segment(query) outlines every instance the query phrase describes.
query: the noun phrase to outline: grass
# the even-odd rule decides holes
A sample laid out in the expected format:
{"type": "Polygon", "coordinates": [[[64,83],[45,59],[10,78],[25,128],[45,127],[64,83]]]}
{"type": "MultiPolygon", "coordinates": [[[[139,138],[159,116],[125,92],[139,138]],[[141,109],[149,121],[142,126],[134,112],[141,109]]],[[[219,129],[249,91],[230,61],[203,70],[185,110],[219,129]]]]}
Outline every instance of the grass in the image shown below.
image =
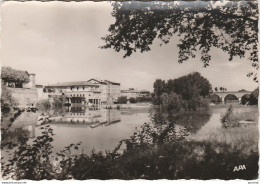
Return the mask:
{"type": "Polygon", "coordinates": [[[258,120],[258,112],[257,112],[253,110],[254,111],[246,112],[234,112],[235,117],[240,121],[244,120],[246,121],[250,121],[257,122],[258,120]]]}
{"type": "Polygon", "coordinates": [[[245,154],[250,154],[251,151],[258,152],[258,143],[259,137],[258,126],[256,125],[249,125],[251,126],[241,127],[237,127],[225,129],[220,129],[215,133],[210,135],[209,137],[209,141],[212,142],[217,142],[221,143],[228,144],[234,149],[238,149],[245,154]]]}

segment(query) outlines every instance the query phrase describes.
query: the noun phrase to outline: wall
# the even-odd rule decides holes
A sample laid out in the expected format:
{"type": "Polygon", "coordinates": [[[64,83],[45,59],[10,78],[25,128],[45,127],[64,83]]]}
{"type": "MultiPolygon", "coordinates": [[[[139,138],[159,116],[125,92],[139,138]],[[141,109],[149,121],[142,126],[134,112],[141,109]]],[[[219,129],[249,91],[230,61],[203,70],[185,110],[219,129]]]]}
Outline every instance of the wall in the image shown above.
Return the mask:
{"type": "Polygon", "coordinates": [[[17,88],[8,88],[12,93],[12,97],[16,99],[19,105],[30,105],[34,104],[34,105],[36,104],[38,100],[38,96],[36,88],[34,89],[17,88]]]}

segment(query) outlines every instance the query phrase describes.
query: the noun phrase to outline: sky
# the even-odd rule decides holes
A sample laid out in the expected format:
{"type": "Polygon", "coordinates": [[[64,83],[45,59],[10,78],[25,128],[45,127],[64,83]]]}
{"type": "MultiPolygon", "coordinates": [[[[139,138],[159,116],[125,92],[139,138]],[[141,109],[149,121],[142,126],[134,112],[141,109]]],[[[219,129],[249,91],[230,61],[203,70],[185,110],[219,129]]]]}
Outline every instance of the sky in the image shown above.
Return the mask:
{"type": "Polygon", "coordinates": [[[229,56],[218,49],[211,49],[212,59],[209,67],[204,68],[198,57],[185,62],[181,64],[178,63],[178,50],[177,46],[178,41],[178,37],[172,37],[169,44],[160,46],[160,41],[156,39],[151,47],[151,51],[144,53],[135,53],[130,57],[123,59],[124,52],[116,52],[111,49],[100,49],[99,47],[106,43],[100,38],[108,34],[109,25],[114,23],[115,19],[111,15],[112,7],[109,2],[41,2],[30,1],[26,2],[4,2],[1,7],[2,18],[1,23],[1,60],[2,66],[10,66],[16,69],[23,70],[36,74],[36,83],[46,85],[59,82],[78,81],[85,81],[91,78],[96,78],[105,79],[121,83],[121,89],[135,88],[140,89],[153,90],[153,84],[156,79],[173,79],[196,71],[200,73],[209,80],[213,88],[218,87],[225,87],[230,91],[234,91],[242,89],[250,90],[254,90],[258,84],[246,76],[252,69],[250,61],[246,58],[236,58],[231,62],[228,61],[229,56]]]}

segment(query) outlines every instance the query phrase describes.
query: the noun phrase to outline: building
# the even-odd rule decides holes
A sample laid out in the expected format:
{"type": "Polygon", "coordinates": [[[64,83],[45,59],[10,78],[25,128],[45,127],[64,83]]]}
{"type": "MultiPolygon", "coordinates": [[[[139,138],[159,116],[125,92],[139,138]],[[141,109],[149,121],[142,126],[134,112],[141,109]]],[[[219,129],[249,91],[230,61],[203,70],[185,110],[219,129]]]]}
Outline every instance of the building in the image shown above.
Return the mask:
{"type": "Polygon", "coordinates": [[[100,105],[101,101],[101,92],[100,85],[84,81],[80,81],[76,82],[66,82],[45,86],[45,87],[44,91],[50,95],[48,96],[57,96],[64,95],[66,99],[68,104],[81,105],[91,105],[89,106],[96,105],[100,105]]]}
{"type": "Polygon", "coordinates": [[[28,76],[30,80],[28,83],[24,83],[23,86],[23,88],[35,88],[36,87],[35,82],[35,80],[36,74],[32,73],[28,73],[26,70],[26,73],[28,76]]]}
{"type": "Polygon", "coordinates": [[[112,82],[112,81],[96,79],[93,78],[87,81],[93,84],[96,84],[100,86],[101,94],[101,104],[112,104],[117,101],[120,96],[120,83],[112,82]]]}
{"type": "Polygon", "coordinates": [[[151,97],[151,95],[150,91],[145,90],[141,90],[139,96],[140,97],[151,97]]]}
{"type": "Polygon", "coordinates": [[[139,90],[132,88],[127,89],[129,90],[121,90],[121,96],[123,96],[127,97],[127,101],[128,100],[131,98],[136,98],[147,97],[151,97],[151,95],[150,91],[144,90],[139,90]]]}
{"type": "Polygon", "coordinates": [[[121,90],[121,96],[126,96],[128,100],[131,98],[138,98],[140,95],[140,91],[133,88],[129,88],[128,90],[121,90]]]}

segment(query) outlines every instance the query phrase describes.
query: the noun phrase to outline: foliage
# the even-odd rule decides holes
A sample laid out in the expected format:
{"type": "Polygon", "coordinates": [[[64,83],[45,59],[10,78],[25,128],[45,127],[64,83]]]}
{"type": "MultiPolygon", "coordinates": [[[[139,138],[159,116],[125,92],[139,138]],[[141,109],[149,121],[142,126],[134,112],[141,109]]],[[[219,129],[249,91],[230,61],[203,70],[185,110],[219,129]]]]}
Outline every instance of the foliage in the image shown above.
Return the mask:
{"type": "Polygon", "coordinates": [[[55,108],[59,107],[59,108],[64,106],[64,105],[66,101],[65,96],[61,95],[57,96],[54,96],[53,99],[52,106],[55,108]]]}
{"type": "Polygon", "coordinates": [[[177,93],[172,92],[169,94],[165,93],[161,95],[161,104],[165,111],[168,112],[178,112],[182,110],[184,108],[185,110],[185,107],[183,107],[187,104],[183,104],[183,101],[181,96],[176,94],[177,93]]]}
{"type": "Polygon", "coordinates": [[[243,89],[239,90],[237,91],[239,92],[249,92],[247,90],[243,89]]]}
{"type": "MultiPolygon", "coordinates": [[[[250,155],[243,154],[240,149],[236,149],[228,144],[214,142],[200,141],[189,141],[185,139],[185,133],[178,136],[174,130],[174,124],[168,124],[166,118],[159,118],[162,123],[152,124],[146,123],[127,140],[122,140],[114,150],[105,154],[93,152],[89,155],[82,153],[80,154],[72,152],[79,149],[80,143],[76,144],[71,144],[63,150],[55,155],[51,155],[51,145],[53,134],[52,130],[48,124],[42,125],[43,133],[35,139],[33,144],[29,145],[26,139],[21,139],[15,155],[8,164],[2,163],[2,169],[4,178],[10,175],[12,179],[20,180],[25,179],[37,180],[48,179],[56,179],[60,180],[73,179],[81,180],[92,179],[194,179],[248,179],[256,179],[258,175],[258,152],[251,152],[250,155]],[[246,169],[238,172],[233,172],[235,165],[236,167],[242,163],[246,165],[246,169]],[[126,147],[122,154],[117,152],[124,141],[126,147]]],[[[163,114],[157,114],[157,116],[161,116],[163,114]]]]}
{"type": "Polygon", "coordinates": [[[1,93],[1,111],[4,112],[9,111],[17,106],[17,102],[16,101],[12,96],[11,91],[7,89],[7,87],[2,84],[1,87],[2,87],[1,90],[2,88],[1,93]]]}
{"type": "Polygon", "coordinates": [[[211,103],[215,103],[216,104],[221,102],[221,98],[216,94],[212,94],[211,96],[210,94],[211,103]]]}
{"type": "Polygon", "coordinates": [[[241,99],[241,104],[244,105],[248,104],[248,103],[250,99],[250,94],[246,94],[242,96],[241,99]]]}
{"type": "Polygon", "coordinates": [[[248,100],[248,105],[258,105],[258,101],[259,91],[259,87],[253,91],[250,95],[249,102],[248,100]]]}
{"type": "Polygon", "coordinates": [[[49,100],[47,99],[43,100],[40,100],[37,104],[37,108],[42,110],[49,109],[51,108],[51,104],[49,100]]]}
{"type": "Polygon", "coordinates": [[[22,87],[23,82],[24,83],[28,83],[30,80],[28,75],[25,71],[17,70],[14,69],[10,67],[2,67],[1,74],[1,78],[4,85],[8,85],[10,87],[22,87]]]}
{"type": "Polygon", "coordinates": [[[28,142],[28,138],[22,136],[19,140],[19,143],[17,148],[12,159],[10,159],[8,164],[3,163],[2,170],[4,170],[3,175],[5,177],[10,177],[17,180],[24,179],[40,180],[45,179],[52,179],[54,174],[53,166],[51,158],[52,148],[51,142],[53,141],[53,131],[50,127],[50,125],[43,125],[41,128],[43,131],[41,136],[39,136],[34,140],[32,146],[28,142]]]}
{"type": "Polygon", "coordinates": [[[242,96],[241,100],[241,104],[244,105],[258,105],[258,104],[259,88],[260,87],[256,88],[253,92],[249,94],[244,94],[246,95],[242,96]]]}
{"type": "Polygon", "coordinates": [[[152,100],[152,98],[147,96],[142,96],[144,97],[139,97],[136,99],[138,103],[139,102],[151,102],[152,100]]]}
{"type": "Polygon", "coordinates": [[[243,120],[245,121],[249,121],[258,122],[258,114],[257,110],[256,112],[253,110],[249,111],[251,112],[238,112],[234,113],[234,114],[239,121],[243,120]]]}
{"type": "Polygon", "coordinates": [[[126,104],[127,102],[127,97],[126,96],[122,96],[118,98],[118,103],[121,104],[126,104]]]}
{"type": "MultiPolygon", "coordinates": [[[[124,57],[130,56],[133,52],[140,51],[141,53],[151,50],[151,46],[155,39],[159,39],[165,44],[169,43],[172,36],[177,35],[179,39],[179,44],[177,44],[179,51],[178,62],[181,63],[199,55],[204,67],[208,66],[211,59],[210,51],[214,47],[220,49],[228,54],[230,62],[236,56],[241,58],[248,55],[253,67],[258,69],[258,52],[257,48],[258,42],[258,5],[257,1],[230,1],[221,3],[217,1],[197,1],[159,2],[154,1],[146,2],[134,2],[115,2],[112,16],[115,17],[115,23],[110,25],[108,31],[111,33],[102,38],[106,44],[100,48],[104,49],[111,48],[118,52],[125,51],[124,57]]],[[[257,73],[255,73],[254,80],[257,80],[257,73]]],[[[250,77],[253,73],[249,73],[250,77]]]]}
{"type": "Polygon", "coordinates": [[[223,127],[227,128],[240,126],[239,125],[239,119],[234,115],[232,105],[230,105],[225,115],[222,117],[221,122],[223,126],[223,127]]]}
{"type": "Polygon", "coordinates": [[[160,79],[157,79],[154,84],[153,102],[154,105],[165,105],[169,107],[169,111],[171,107],[176,110],[182,110],[180,109],[189,110],[195,110],[201,107],[209,105],[204,98],[208,96],[211,90],[211,85],[207,79],[202,76],[197,71],[192,73],[173,80],[171,79],[166,82],[160,79]],[[168,102],[168,104],[165,103],[168,102]]]}
{"type": "Polygon", "coordinates": [[[131,97],[129,100],[130,103],[137,103],[137,102],[136,98],[131,97]]]}

